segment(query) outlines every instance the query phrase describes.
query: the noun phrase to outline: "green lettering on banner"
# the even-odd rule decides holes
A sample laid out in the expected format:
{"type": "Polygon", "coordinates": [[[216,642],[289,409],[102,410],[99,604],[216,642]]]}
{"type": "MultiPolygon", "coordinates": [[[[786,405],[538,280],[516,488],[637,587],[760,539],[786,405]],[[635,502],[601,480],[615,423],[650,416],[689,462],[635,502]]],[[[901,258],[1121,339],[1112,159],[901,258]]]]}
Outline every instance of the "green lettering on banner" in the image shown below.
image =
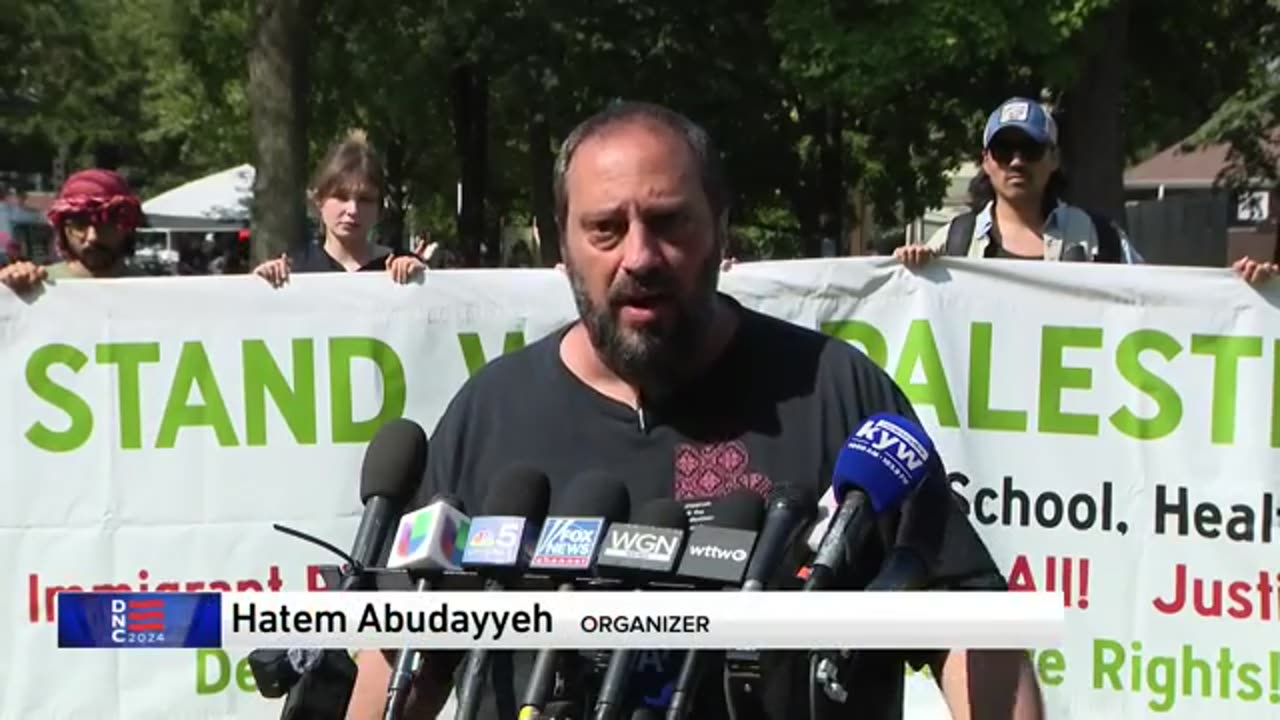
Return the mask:
{"type": "Polygon", "coordinates": [[[237,445],[237,438],[206,352],[202,344],[197,341],[187,341],[182,347],[156,441],[156,448],[169,449],[175,447],[178,431],[185,427],[212,427],[218,443],[221,447],[233,447],[237,445]],[[193,387],[198,390],[203,404],[188,404],[193,387]]]}
{"type": "Polygon", "coordinates": [[[363,337],[338,337],[329,339],[331,411],[333,443],[367,443],[382,423],[402,416],[406,405],[407,395],[406,377],[403,364],[393,349],[381,340],[363,337]],[[360,421],[354,419],[351,361],[357,358],[371,360],[378,369],[382,382],[382,403],[378,412],[371,418],[360,421]]]}
{"type": "Polygon", "coordinates": [[[257,690],[251,667],[248,658],[246,657],[240,659],[236,664],[236,684],[242,692],[249,693],[255,693],[257,690]]]}
{"type": "Polygon", "coordinates": [[[1143,642],[1133,641],[1128,646],[1111,639],[1095,638],[1092,643],[1092,689],[1134,693],[1148,696],[1147,705],[1152,712],[1164,713],[1171,711],[1180,697],[1193,697],[1254,702],[1269,699],[1272,704],[1280,704],[1280,691],[1273,690],[1268,699],[1264,694],[1269,676],[1274,689],[1280,677],[1280,652],[1271,651],[1269,655],[1271,674],[1262,663],[1238,661],[1228,646],[1219,646],[1214,654],[1198,654],[1194,645],[1182,643],[1175,654],[1144,654],[1143,642]]]}
{"type": "Polygon", "coordinates": [[[916,319],[910,324],[895,373],[895,380],[909,400],[916,406],[926,404],[934,407],[940,425],[944,427],[959,427],[959,422],[937,345],[928,319],[916,319]],[[922,370],[925,382],[917,383],[912,381],[917,364],[922,370]]]}
{"type": "Polygon", "coordinates": [[[881,368],[887,368],[888,354],[888,347],[884,335],[875,327],[865,322],[853,320],[836,320],[821,323],[820,329],[823,334],[851,343],[859,344],[866,355],[881,368]]]}
{"type": "Polygon", "coordinates": [[[1262,337],[1249,336],[1194,335],[1191,339],[1191,353],[1197,355],[1212,355],[1214,359],[1214,373],[1211,412],[1211,441],[1216,444],[1231,444],[1234,440],[1239,360],[1243,357],[1261,357],[1263,348],[1262,337]]]}
{"type": "MultiPolygon", "coordinates": [[[[457,334],[460,347],[469,376],[473,375],[488,362],[478,333],[469,332],[457,334]]],[[[506,354],[520,350],[526,345],[523,331],[510,331],[505,334],[502,353],[506,354]]]]}
{"type": "Polygon", "coordinates": [[[993,328],[990,322],[974,322],[970,329],[970,356],[969,377],[968,426],[973,429],[1027,432],[1027,412],[1019,410],[993,409],[991,404],[993,328]]]}
{"type": "Polygon", "coordinates": [[[210,695],[224,691],[230,683],[231,671],[230,659],[225,651],[213,649],[209,650],[202,649],[196,651],[196,677],[195,690],[197,695],[210,695]],[[214,670],[210,673],[210,662],[214,664],[214,670]]]}
{"type": "Polygon", "coordinates": [[[1182,350],[1182,346],[1171,336],[1158,330],[1146,329],[1130,333],[1118,344],[1116,352],[1116,368],[1123,378],[1154,401],[1158,408],[1155,415],[1149,418],[1140,417],[1126,406],[1113,413],[1108,420],[1120,432],[1136,439],[1150,440],[1165,437],[1176,429],[1183,415],[1183,404],[1176,390],[1166,381],[1142,365],[1141,354],[1145,351],[1153,351],[1161,355],[1165,361],[1172,361],[1182,350]]]}
{"type": "Polygon", "coordinates": [[[278,411],[299,444],[315,444],[317,440],[316,395],[314,356],[314,345],[311,339],[292,339],[292,385],[287,379],[263,340],[245,340],[241,348],[244,372],[244,397],[246,420],[246,442],[248,446],[266,446],[266,394],[270,394],[278,411]]]}
{"type": "Polygon", "coordinates": [[[1061,686],[1065,679],[1064,675],[1066,668],[1065,657],[1061,650],[1055,649],[1047,649],[1034,654],[1034,664],[1036,672],[1041,684],[1052,687],[1061,686]]]}
{"type": "Polygon", "coordinates": [[[118,408],[122,449],[142,449],[140,365],[144,363],[157,363],[160,359],[160,344],[156,342],[144,343],[113,343],[101,344],[96,347],[96,362],[101,365],[115,364],[117,368],[118,408]]]}
{"type": "Polygon", "coordinates": [[[1274,343],[1273,354],[1272,399],[1271,440],[1271,447],[1280,449],[1280,339],[1274,343]]]}
{"type": "Polygon", "coordinates": [[[75,347],[59,343],[43,346],[32,353],[27,362],[25,372],[27,384],[34,395],[64,412],[68,416],[69,424],[65,430],[53,430],[39,421],[35,423],[24,433],[28,441],[37,448],[50,452],[67,452],[75,450],[88,441],[94,426],[92,409],[87,402],[73,391],[53,381],[48,374],[50,368],[55,365],[64,365],[78,373],[88,362],[88,357],[75,347]]]}
{"type": "Polygon", "coordinates": [[[1089,368],[1064,367],[1064,350],[1069,347],[1092,349],[1102,348],[1103,334],[1101,328],[1079,327],[1045,326],[1042,331],[1039,398],[1038,427],[1041,432],[1084,435],[1098,435],[1099,417],[1091,414],[1066,413],[1062,411],[1062,392],[1069,389],[1086,390],[1092,388],[1092,372],[1089,368]]]}
{"type": "Polygon", "coordinates": [[[1123,645],[1112,640],[1098,638],[1093,641],[1092,666],[1092,688],[1096,690],[1107,689],[1118,691],[1124,690],[1124,682],[1120,676],[1123,669],[1126,655],[1123,645]]]}

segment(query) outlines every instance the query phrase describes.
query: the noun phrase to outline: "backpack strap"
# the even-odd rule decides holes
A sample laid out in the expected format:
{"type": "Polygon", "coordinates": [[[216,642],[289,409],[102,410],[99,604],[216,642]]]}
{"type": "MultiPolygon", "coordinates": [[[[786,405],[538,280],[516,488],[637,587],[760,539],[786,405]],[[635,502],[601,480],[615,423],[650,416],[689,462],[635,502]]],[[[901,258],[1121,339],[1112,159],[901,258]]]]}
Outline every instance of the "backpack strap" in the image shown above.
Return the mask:
{"type": "Polygon", "coordinates": [[[953,257],[967,257],[972,241],[972,237],[976,221],[976,214],[970,210],[956,216],[950,221],[944,254],[953,257]]]}
{"type": "Polygon", "coordinates": [[[1123,252],[1118,233],[1115,226],[1109,218],[1089,210],[1085,210],[1093,223],[1098,244],[1098,250],[1094,262],[1109,263],[1124,263],[1123,252]]]}

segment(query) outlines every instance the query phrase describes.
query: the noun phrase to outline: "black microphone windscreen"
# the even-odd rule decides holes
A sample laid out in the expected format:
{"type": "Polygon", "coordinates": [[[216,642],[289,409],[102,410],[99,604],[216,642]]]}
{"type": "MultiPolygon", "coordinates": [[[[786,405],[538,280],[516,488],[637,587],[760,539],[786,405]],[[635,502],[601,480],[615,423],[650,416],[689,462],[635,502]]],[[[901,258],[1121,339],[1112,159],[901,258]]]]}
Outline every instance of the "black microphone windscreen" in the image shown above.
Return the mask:
{"type": "Polygon", "coordinates": [[[531,466],[518,464],[510,466],[499,472],[494,479],[483,507],[484,514],[494,516],[511,516],[540,521],[547,517],[550,501],[550,488],[549,481],[545,473],[531,466]]]}
{"type": "Polygon", "coordinates": [[[581,517],[602,517],[612,522],[626,522],[630,514],[630,497],[625,485],[610,474],[602,471],[589,471],[577,476],[563,493],[553,499],[553,514],[558,516],[581,517]]]}
{"type": "Polygon", "coordinates": [[[710,505],[711,523],[716,526],[755,532],[759,530],[762,523],[765,510],[764,501],[758,494],[746,489],[739,489],[716,500],[710,505]]]}
{"type": "Polygon", "coordinates": [[[361,469],[360,494],[362,502],[367,504],[370,498],[379,496],[393,499],[398,502],[407,502],[419,486],[425,473],[428,450],[427,435],[420,425],[410,419],[398,418],[387,422],[380,427],[368,445],[361,469]]]}
{"type": "Polygon", "coordinates": [[[428,505],[442,502],[465,514],[467,513],[465,502],[458,496],[452,493],[437,493],[431,499],[428,505]]]}
{"type": "Polygon", "coordinates": [[[768,506],[773,507],[781,503],[785,503],[789,506],[795,508],[805,514],[806,522],[811,522],[817,517],[817,494],[813,489],[801,485],[785,483],[775,487],[769,498],[768,506]]]}
{"type": "Polygon", "coordinates": [[[646,525],[687,531],[689,526],[687,513],[682,503],[671,499],[659,498],[642,505],[630,520],[631,524],[646,525]]]}

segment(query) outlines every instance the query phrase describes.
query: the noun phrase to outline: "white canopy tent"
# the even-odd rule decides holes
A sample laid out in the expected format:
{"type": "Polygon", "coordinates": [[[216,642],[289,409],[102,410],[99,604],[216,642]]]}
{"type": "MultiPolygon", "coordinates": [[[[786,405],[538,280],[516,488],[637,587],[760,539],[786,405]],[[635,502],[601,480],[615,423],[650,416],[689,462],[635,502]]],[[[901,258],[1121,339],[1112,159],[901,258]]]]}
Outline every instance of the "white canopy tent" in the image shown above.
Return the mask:
{"type": "Polygon", "coordinates": [[[247,226],[250,215],[249,209],[254,178],[254,168],[248,163],[197,179],[165,192],[144,202],[142,207],[152,231],[199,231],[210,232],[234,230],[247,226]]]}

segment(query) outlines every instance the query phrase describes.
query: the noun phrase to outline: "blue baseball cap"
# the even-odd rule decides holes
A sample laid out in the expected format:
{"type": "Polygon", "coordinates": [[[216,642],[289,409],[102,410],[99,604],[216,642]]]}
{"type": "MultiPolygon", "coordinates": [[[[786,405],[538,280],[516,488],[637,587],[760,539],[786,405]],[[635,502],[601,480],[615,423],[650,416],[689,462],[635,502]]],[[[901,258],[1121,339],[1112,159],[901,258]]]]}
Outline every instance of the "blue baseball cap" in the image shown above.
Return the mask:
{"type": "Polygon", "coordinates": [[[1016,128],[1030,136],[1034,141],[1045,144],[1056,145],[1058,141],[1058,129],[1055,121],[1040,103],[1024,98],[1016,97],[1005,101],[989,116],[984,132],[983,141],[983,149],[989,147],[993,138],[999,131],[1009,128],[1016,128]]]}

